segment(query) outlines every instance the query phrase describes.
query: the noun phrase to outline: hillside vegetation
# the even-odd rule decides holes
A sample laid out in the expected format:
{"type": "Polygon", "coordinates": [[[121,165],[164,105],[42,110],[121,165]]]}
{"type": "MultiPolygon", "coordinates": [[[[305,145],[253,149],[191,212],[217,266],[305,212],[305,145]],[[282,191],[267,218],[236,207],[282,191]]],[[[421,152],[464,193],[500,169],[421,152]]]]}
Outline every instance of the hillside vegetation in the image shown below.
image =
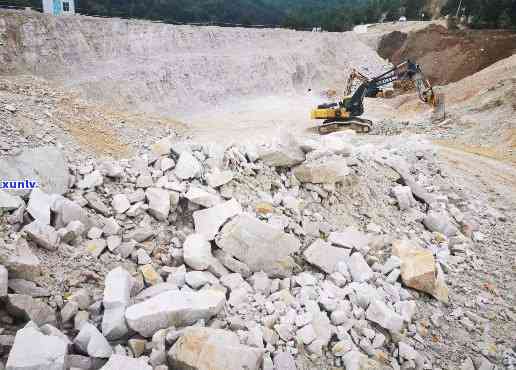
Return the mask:
{"type": "MultiPolygon", "coordinates": [[[[429,19],[436,16],[435,0],[227,0],[77,0],[77,10],[82,14],[150,19],[174,23],[221,23],[251,25],[277,25],[297,29],[308,29],[319,26],[328,31],[346,31],[359,24],[398,20],[402,15],[411,20],[429,19]]],[[[516,26],[516,0],[463,0],[459,14],[472,20],[473,26],[480,28],[510,28],[516,26]]],[[[441,10],[442,15],[456,14],[460,0],[448,0],[441,10]]],[[[41,0],[9,0],[10,5],[41,7],[41,0]]]]}

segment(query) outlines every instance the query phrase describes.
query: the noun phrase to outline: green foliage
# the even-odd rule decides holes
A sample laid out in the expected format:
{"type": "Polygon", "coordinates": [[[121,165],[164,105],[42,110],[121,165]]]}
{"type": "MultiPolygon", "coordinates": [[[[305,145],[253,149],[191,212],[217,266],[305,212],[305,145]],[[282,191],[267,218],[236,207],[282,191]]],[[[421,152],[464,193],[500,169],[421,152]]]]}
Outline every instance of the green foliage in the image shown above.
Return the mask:
{"type": "MultiPolygon", "coordinates": [[[[319,26],[328,31],[345,31],[358,24],[375,23],[381,21],[396,21],[402,16],[406,16],[408,20],[417,20],[421,18],[428,0],[75,0],[78,12],[91,15],[113,16],[159,20],[175,23],[219,23],[254,25],[277,25],[297,29],[309,29],[319,26]]],[[[498,27],[507,28],[516,26],[516,0],[462,0],[461,16],[471,16],[473,20],[473,27],[483,28],[488,27],[494,28],[498,27]]],[[[14,6],[28,6],[41,9],[41,0],[6,0],[14,6]]],[[[442,11],[443,15],[455,15],[460,0],[449,0],[442,11]]]]}

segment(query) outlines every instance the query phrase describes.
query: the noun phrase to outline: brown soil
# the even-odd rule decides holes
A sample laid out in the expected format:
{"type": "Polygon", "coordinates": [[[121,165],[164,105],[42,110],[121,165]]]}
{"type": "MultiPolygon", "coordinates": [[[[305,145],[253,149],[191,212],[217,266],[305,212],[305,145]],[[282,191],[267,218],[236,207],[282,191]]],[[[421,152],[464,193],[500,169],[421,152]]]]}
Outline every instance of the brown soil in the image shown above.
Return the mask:
{"type": "Polygon", "coordinates": [[[508,57],[516,52],[516,33],[510,31],[496,30],[449,30],[442,26],[433,24],[424,29],[406,34],[399,32],[393,32],[382,37],[378,49],[379,54],[393,63],[397,64],[407,59],[413,60],[420,64],[426,76],[430,79],[432,83],[441,85],[460,80],[477,72],[500,60],[508,57]]]}

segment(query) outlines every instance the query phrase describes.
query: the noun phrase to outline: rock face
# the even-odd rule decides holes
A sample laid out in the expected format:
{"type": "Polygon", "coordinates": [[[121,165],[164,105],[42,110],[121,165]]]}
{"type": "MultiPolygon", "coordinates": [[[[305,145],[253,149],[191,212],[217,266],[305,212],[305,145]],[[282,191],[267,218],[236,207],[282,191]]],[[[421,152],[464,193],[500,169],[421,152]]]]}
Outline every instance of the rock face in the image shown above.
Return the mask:
{"type": "Polygon", "coordinates": [[[15,340],[6,365],[6,370],[22,370],[26,369],[43,370],[63,370],[67,369],[65,359],[68,352],[68,343],[61,338],[56,336],[46,335],[33,326],[29,325],[18,331],[16,335],[15,340]]]}
{"type": "Polygon", "coordinates": [[[430,294],[439,300],[446,303],[448,302],[448,289],[444,280],[443,274],[437,266],[435,259],[431,251],[420,248],[416,246],[411,242],[406,240],[402,241],[397,240],[393,244],[393,254],[401,259],[401,276],[404,284],[409,287],[425,292],[430,294]]]}
{"type": "MultiPolygon", "coordinates": [[[[36,181],[39,188],[49,194],[63,194],[67,191],[69,184],[69,177],[67,165],[63,154],[58,148],[49,146],[32,149],[27,149],[23,151],[17,156],[4,158],[0,161],[0,179],[18,179],[22,180],[36,181]]],[[[10,189],[5,191],[12,195],[26,195],[30,193],[31,189],[10,189]]]]}
{"type": "Polygon", "coordinates": [[[264,351],[259,349],[241,345],[237,335],[232,332],[219,329],[196,327],[190,327],[185,330],[183,335],[174,345],[168,353],[169,361],[172,367],[180,369],[211,370],[257,370],[261,369],[262,358],[264,351]]]}
{"type": "Polygon", "coordinates": [[[350,171],[345,159],[340,159],[336,160],[330,160],[323,163],[307,163],[294,168],[293,173],[298,180],[303,183],[326,184],[331,184],[341,182],[349,175],[350,171]]]}
{"type": "Polygon", "coordinates": [[[291,255],[299,250],[300,246],[299,240],[291,235],[285,233],[248,215],[240,215],[224,226],[222,230],[216,239],[217,245],[223,250],[246,264],[252,272],[264,271],[270,277],[283,277],[291,275],[294,264],[291,255]]]}
{"type": "Polygon", "coordinates": [[[232,217],[242,213],[242,209],[239,203],[234,199],[233,199],[226,202],[207,209],[194,212],[193,216],[195,225],[196,232],[202,234],[209,240],[213,240],[223,224],[232,217]]]}
{"type": "Polygon", "coordinates": [[[345,262],[349,259],[350,251],[349,249],[334,247],[320,239],[319,239],[307,248],[303,254],[306,260],[310,263],[318,267],[326,273],[330,274],[336,271],[338,262],[345,262]]]}
{"type": "Polygon", "coordinates": [[[172,326],[176,327],[190,325],[200,319],[208,319],[217,314],[224,307],[225,301],[225,297],[223,293],[219,291],[209,290],[204,290],[199,292],[175,291],[167,291],[143,302],[134,305],[127,308],[125,315],[128,326],[142,335],[146,337],[152,336],[156,331],[172,326]]]}

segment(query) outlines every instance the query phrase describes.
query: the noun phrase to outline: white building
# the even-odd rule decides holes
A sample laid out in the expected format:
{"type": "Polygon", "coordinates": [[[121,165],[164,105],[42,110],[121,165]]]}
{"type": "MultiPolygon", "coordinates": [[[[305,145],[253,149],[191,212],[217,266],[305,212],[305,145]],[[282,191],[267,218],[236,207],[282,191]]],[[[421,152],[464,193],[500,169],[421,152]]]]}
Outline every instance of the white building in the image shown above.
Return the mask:
{"type": "Polygon", "coordinates": [[[75,14],[75,9],[74,0],[43,0],[43,13],[53,14],[55,16],[70,14],[75,14]]]}

